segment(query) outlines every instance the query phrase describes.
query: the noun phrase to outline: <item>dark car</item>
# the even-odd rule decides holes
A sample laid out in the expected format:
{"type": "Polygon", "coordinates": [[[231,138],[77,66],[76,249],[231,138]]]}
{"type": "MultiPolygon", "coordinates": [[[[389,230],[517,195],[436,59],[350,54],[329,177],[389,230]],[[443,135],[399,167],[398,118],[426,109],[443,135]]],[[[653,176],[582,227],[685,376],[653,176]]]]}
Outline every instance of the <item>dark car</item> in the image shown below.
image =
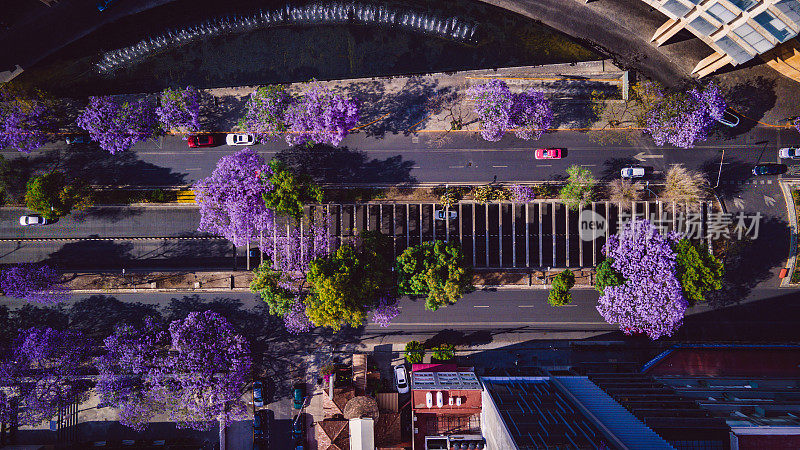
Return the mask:
{"type": "Polygon", "coordinates": [[[304,415],[301,413],[294,417],[292,424],[292,441],[295,449],[301,449],[305,448],[305,424],[304,415]]]}
{"type": "Polygon", "coordinates": [[[306,385],[298,383],[294,385],[293,396],[294,409],[301,409],[305,401],[306,385]]]}
{"type": "Polygon", "coordinates": [[[263,392],[263,385],[261,381],[255,381],[253,384],[253,391],[254,407],[260,407],[264,406],[263,397],[262,390],[263,392]]]}
{"type": "Polygon", "coordinates": [[[787,169],[787,166],[783,164],[759,164],[754,167],[752,171],[753,175],[758,176],[776,175],[784,173],[787,169]]]}
{"type": "Polygon", "coordinates": [[[79,134],[77,135],[70,135],[65,138],[65,142],[69,145],[76,144],[85,144],[90,142],[90,139],[88,135],[83,134],[79,134]]]}
{"type": "Polygon", "coordinates": [[[208,134],[201,134],[197,135],[192,135],[188,137],[188,146],[192,148],[207,147],[212,147],[217,145],[214,135],[208,134]]]}
{"type": "Polygon", "coordinates": [[[270,428],[271,422],[269,412],[268,410],[260,410],[255,412],[253,426],[253,434],[254,440],[263,443],[268,443],[270,436],[270,428]]]}

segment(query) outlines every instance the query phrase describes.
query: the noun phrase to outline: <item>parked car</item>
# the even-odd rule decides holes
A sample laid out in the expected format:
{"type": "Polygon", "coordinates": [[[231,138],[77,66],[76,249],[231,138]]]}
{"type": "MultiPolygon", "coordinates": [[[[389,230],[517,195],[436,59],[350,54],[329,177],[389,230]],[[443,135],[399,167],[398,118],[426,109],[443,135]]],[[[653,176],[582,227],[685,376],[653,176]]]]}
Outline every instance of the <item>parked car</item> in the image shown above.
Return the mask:
{"type": "Polygon", "coordinates": [[[739,117],[730,109],[726,109],[723,113],[723,116],[716,121],[730,127],[734,127],[738,125],[740,121],[739,117]]]}
{"type": "Polygon", "coordinates": [[[47,219],[39,215],[24,215],[20,217],[19,222],[21,226],[36,225],[45,225],[51,223],[47,219]]]}
{"type": "Polygon", "coordinates": [[[402,363],[398,365],[394,366],[394,373],[395,383],[399,394],[404,394],[409,392],[409,388],[407,372],[405,367],[402,363]]]}
{"type": "Polygon", "coordinates": [[[98,11],[101,12],[105,10],[111,6],[117,1],[115,0],[100,0],[96,5],[98,11]]]}
{"type": "Polygon", "coordinates": [[[263,385],[261,381],[257,381],[253,383],[253,401],[255,407],[263,407],[264,405],[262,392],[263,388],[263,385]]]}
{"type": "Polygon", "coordinates": [[[249,133],[229,133],[226,137],[226,144],[230,146],[247,146],[256,144],[256,139],[254,135],[249,133]]]}
{"type": "Polygon", "coordinates": [[[294,385],[293,396],[294,409],[301,409],[305,401],[306,388],[305,384],[299,383],[294,385]]]}
{"type": "Polygon", "coordinates": [[[779,157],[783,159],[796,159],[800,158],[800,148],[788,147],[790,148],[783,148],[779,149],[779,157]]]}
{"type": "Polygon", "coordinates": [[[643,167],[631,166],[630,167],[626,167],[621,170],[620,174],[622,178],[641,178],[645,176],[645,170],[643,167]]]}
{"type": "Polygon", "coordinates": [[[787,166],[783,164],[759,164],[754,167],[752,171],[754,176],[759,176],[776,175],[784,173],[787,169],[787,166]]]}
{"type": "Polygon", "coordinates": [[[562,150],[557,148],[547,149],[543,149],[541,148],[536,150],[535,155],[535,159],[561,159],[562,155],[562,150]]]}
{"type": "Polygon", "coordinates": [[[88,135],[85,135],[81,134],[79,135],[70,135],[65,138],[65,142],[69,145],[76,144],[85,144],[90,142],[90,139],[88,135]]]}
{"type": "Polygon", "coordinates": [[[305,448],[305,426],[304,415],[301,413],[293,418],[291,433],[292,437],[293,447],[297,450],[305,448]]]}
{"type": "Polygon", "coordinates": [[[197,135],[192,135],[188,137],[188,146],[192,148],[207,147],[211,147],[217,145],[214,135],[208,134],[201,134],[197,135]]]}
{"type": "Polygon", "coordinates": [[[269,413],[271,411],[263,410],[255,411],[254,418],[253,429],[254,441],[264,443],[268,443],[270,439],[270,432],[271,422],[269,413]]]}
{"type": "MultiPolygon", "coordinates": [[[[440,220],[445,220],[445,211],[444,209],[440,209],[435,212],[435,219],[440,220]]],[[[449,209],[447,212],[447,217],[452,220],[456,219],[457,217],[457,211],[453,209],[449,209]]]]}

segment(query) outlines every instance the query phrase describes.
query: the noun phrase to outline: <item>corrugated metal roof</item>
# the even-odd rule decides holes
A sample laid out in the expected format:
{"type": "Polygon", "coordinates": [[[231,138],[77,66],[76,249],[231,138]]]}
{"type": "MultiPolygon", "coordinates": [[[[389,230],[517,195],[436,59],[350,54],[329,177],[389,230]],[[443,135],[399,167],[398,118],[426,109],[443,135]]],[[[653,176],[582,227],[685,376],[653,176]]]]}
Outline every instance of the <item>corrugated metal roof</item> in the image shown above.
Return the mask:
{"type": "Polygon", "coordinates": [[[630,449],[667,450],[675,450],[672,446],[613,399],[586,377],[576,376],[562,377],[551,377],[555,385],[573,398],[585,408],[590,419],[598,421],[597,425],[607,430],[618,439],[619,443],[630,449]]]}

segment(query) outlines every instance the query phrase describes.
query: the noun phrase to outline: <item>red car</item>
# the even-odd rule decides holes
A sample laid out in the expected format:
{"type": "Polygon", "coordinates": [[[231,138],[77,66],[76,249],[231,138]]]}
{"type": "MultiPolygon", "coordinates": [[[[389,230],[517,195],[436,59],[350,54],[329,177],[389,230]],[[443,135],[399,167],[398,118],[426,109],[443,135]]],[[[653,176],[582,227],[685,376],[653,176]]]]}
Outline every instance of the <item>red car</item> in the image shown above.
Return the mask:
{"type": "Polygon", "coordinates": [[[209,134],[201,134],[199,135],[193,135],[188,137],[188,146],[192,148],[205,147],[211,147],[217,145],[216,139],[213,135],[209,134]]]}
{"type": "Polygon", "coordinates": [[[561,159],[561,149],[537,149],[535,153],[535,159],[561,159]]]}

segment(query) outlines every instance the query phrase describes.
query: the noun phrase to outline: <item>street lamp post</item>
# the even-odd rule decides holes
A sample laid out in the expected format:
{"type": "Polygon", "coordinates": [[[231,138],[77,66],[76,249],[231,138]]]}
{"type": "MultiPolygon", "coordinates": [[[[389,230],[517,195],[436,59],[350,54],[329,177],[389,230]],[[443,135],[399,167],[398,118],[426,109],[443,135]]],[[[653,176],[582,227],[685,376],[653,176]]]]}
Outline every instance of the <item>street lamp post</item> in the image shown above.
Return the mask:
{"type": "Polygon", "coordinates": [[[721,176],[721,172],[723,164],[725,150],[723,147],[722,152],[722,156],[720,162],[718,174],[718,178],[715,186],[714,187],[715,190],[719,185],[721,176]]]}

